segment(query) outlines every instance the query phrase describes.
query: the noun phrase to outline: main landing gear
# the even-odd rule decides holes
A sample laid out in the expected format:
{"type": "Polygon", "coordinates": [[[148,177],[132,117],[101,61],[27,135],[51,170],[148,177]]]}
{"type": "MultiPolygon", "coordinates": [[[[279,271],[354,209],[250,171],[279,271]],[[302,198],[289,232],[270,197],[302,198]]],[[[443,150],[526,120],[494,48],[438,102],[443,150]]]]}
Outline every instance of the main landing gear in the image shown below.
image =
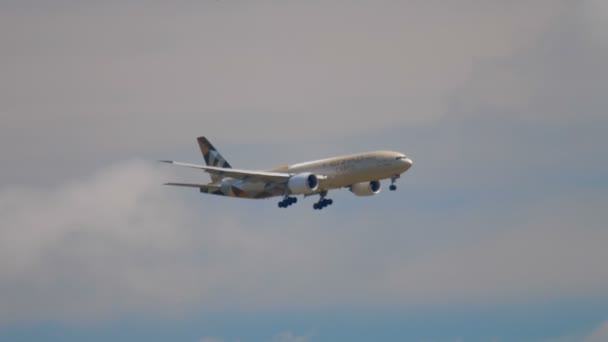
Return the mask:
{"type": "Polygon", "coordinates": [[[283,200],[278,203],[278,207],[281,208],[286,208],[292,205],[293,204],[297,203],[297,199],[296,197],[292,197],[286,196],[283,200]]]}
{"type": "MultiPolygon", "coordinates": [[[[333,204],[333,200],[332,199],[328,199],[324,198],[327,196],[327,191],[325,191],[320,193],[320,197],[319,201],[313,204],[313,208],[316,210],[320,210],[328,206],[333,204]]],[[[286,208],[296,203],[297,203],[298,199],[295,197],[285,196],[283,200],[279,202],[278,203],[278,207],[281,208],[286,208]]]]}
{"type": "Polygon", "coordinates": [[[400,176],[398,175],[391,178],[391,185],[389,186],[389,190],[391,191],[395,191],[397,190],[397,186],[395,185],[396,181],[400,176]]]}
{"type": "Polygon", "coordinates": [[[320,199],[317,203],[313,204],[313,209],[317,210],[321,210],[326,207],[333,204],[333,200],[332,199],[328,199],[324,198],[327,196],[327,191],[325,191],[320,194],[321,198],[320,199]]]}

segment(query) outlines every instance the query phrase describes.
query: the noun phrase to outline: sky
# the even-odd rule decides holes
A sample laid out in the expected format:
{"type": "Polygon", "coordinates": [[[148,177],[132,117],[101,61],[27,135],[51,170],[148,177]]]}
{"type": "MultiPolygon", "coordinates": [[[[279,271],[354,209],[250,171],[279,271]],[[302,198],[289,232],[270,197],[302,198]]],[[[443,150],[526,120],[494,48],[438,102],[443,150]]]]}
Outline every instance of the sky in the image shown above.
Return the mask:
{"type": "Polygon", "coordinates": [[[605,172],[608,167],[608,6],[603,0],[459,1],[137,1],[3,0],[0,9],[0,341],[160,341],[229,342],[406,341],[429,342],[466,341],[595,342],[608,340],[608,183],[605,172]],[[398,192],[383,191],[372,198],[357,198],[346,190],[329,193],[335,204],[322,211],[313,211],[310,197],[285,210],[276,209],[276,200],[246,200],[204,196],[192,190],[162,187],[166,181],[208,181],[207,175],[154,162],[162,158],[202,164],[195,138],[205,134],[235,168],[263,168],[343,154],[383,149],[403,151],[415,164],[399,181],[398,192]]]}

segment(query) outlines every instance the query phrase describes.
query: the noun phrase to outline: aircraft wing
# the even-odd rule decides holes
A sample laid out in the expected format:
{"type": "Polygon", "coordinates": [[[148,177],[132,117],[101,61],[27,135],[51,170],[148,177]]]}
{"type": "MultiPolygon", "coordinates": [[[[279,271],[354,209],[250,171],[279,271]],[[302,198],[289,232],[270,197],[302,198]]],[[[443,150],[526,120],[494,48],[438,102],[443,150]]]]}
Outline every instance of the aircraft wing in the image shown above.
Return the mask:
{"type": "MultiPolygon", "coordinates": [[[[271,183],[271,182],[278,183],[286,183],[292,175],[286,173],[262,171],[242,170],[231,168],[224,168],[186,163],[171,161],[159,161],[179,166],[188,167],[202,170],[213,175],[224,177],[230,177],[236,179],[252,181],[259,181],[271,183]]],[[[189,185],[181,185],[185,187],[189,185]]]]}
{"type": "Polygon", "coordinates": [[[219,185],[209,184],[184,183],[165,183],[165,185],[176,186],[187,187],[198,188],[201,193],[206,193],[218,195],[224,195],[221,190],[221,188],[219,185]]]}

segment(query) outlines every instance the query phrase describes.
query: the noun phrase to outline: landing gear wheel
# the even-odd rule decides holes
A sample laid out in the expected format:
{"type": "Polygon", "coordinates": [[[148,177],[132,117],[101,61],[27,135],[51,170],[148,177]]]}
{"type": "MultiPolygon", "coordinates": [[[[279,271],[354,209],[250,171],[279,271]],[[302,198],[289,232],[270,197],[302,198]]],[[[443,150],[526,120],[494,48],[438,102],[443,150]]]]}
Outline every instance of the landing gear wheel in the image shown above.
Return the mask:
{"type": "Polygon", "coordinates": [[[286,208],[292,205],[293,204],[297,203],[297,198],[295,197],[285,197],[283,200],[278,203],[278,207],[281,208],[286,208]]]}
{"type": "Polygon", "coordinates": [[[397,175],[391,178],[391,184],[389,188],[390,191],[394,191],[397,190],[397,186],[395,184],[397,179],[400,178],[400,175],[397,175]]]}
{"type": "Polygon", "coordinates": [[[328,206],[333,204],[333,200],[331,199],[325,199],[323,195],[320,200],[317,203],[313,204],[313,209],[318,210],[320,210],[328,206]]]}

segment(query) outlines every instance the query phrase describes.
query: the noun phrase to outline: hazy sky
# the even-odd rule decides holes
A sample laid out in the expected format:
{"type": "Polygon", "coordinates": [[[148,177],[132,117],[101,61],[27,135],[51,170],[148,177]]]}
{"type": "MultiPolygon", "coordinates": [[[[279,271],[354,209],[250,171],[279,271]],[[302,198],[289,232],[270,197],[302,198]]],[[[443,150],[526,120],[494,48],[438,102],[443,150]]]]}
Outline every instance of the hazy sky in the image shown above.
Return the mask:
{"type": "Polygon", "coordinates": [[[559,1],[192,1],[6,1],[0,3],[0,341],[130,341],[134,340],[214,342],[249,341],[294,342],[331,341],[608,341],[608,180],[608,7],[603,0],[559,1]],[[381,149],[401,150],[414,160],[414,166],[400,181],[400,189],[362,200],[345,191],[330,193],[336,204],[321,212],[312,210],[313,198],[278,211],[275,200],[250,201],[203,196],[191,190],[161,187],[163,181],[207,181],[207,175],[154,163],[159,158],[202,163],[194,138],[205,134],[236,168],[265,168],[344,153],[381,149]]]}

